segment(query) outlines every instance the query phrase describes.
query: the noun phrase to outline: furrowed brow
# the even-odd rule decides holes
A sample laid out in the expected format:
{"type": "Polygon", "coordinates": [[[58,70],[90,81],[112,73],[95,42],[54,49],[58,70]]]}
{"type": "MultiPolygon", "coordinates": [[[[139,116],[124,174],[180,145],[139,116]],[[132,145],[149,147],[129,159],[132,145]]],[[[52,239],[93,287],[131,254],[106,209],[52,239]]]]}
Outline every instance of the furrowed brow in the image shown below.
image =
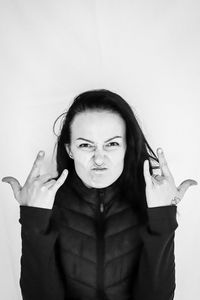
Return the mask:
{"type": "MultiPolygon", "coordinates": [[[[83,140],[91,143],[95,143],[94,142],[84,138],[83,138],[80,137],[75,140],[83,140]]],[[[116,138],[122,138],[122,136],[116,136],[114,137],[109,139],[104,142],[107,142],[116,138]]]]}

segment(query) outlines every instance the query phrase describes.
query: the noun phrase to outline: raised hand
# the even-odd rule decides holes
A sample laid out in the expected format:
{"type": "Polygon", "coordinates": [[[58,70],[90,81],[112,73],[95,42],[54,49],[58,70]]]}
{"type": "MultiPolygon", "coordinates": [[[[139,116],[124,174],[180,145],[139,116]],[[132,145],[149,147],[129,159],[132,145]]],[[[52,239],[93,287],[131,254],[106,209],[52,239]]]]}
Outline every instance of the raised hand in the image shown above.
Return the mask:
{"type": "Polygon", "coordinates": [[[40,171],[43,161],[45,152],[40,151],[37,156],[35,160],[32,168],[23,187],[22,187],[17,179],[13,177],[9,176],[2,179],[2,181],[10,184],[12,188],[14,195],[15,199],[17,200],[20,205],[51,209],[52,209],[56,192],[59,188],[64,182],[67,177],[68,173],[67,169],[63,170],[61,176],[55,181],[50,174],[45,174],[40,176],[40,171]]]}
{"type": "Polygon", "coordinates": [[[183,197],[185,193],[190,186],[199,184],[195,180],[189,179],[185,180],[177,187],[176,187],[174,179],[170,171],[166,160],[163,152],[161,148],[157,148],[157,152],[161,173],[161,175],[151,175],[149,171],[149,161],[147,160],[144,161],[143,171],[146,184],[146,191],[145,189],[147,202],[148,207],[169,206],[167,205],[177,204],[183,197]]]}

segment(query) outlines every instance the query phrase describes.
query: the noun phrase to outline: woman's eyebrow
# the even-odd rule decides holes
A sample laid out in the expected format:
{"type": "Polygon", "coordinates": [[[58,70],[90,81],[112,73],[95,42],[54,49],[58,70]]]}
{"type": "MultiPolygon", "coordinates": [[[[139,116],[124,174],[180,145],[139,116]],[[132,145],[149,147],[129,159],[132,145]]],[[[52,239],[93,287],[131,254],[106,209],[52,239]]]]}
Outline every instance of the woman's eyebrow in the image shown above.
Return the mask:
{"type": "MultiPolygon", "coordinates": [[[[80,137],[75,140],[83,140],[91,143],[95,143],[94,142],[84,138],[83,138],[80,137]]],[[[116,136],[114,137],[109,139],[104,142],[107,142],[113,139],[118,138],[122,138],[122,136],[116,136]]]]}

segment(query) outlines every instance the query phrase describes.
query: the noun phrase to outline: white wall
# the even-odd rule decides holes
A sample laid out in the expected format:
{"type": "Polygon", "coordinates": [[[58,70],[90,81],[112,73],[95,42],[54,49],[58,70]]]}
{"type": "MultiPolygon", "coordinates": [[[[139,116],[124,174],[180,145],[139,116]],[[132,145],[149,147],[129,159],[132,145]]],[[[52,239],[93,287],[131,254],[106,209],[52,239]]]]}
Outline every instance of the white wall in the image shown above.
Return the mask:
{"type": "MultiPolygon", "coordinates": [[[[195,179],[200,183],[199,159],[200,147],[199,143],[200,83],[200,2],[193,0],[168,1],[160,0],[95,0],[0,0],[0,34],[1,38],[0,53],[0,102],[1,158],[0,178],[10,175],[16,177],[23,185],[38,151],[42,148],[46,153],[46,167],[49,166],[54,144],[56,140],[52,132],[53,121],[63,112],[78,93],[93,88],[106,88],[118,93],[132,105],[149,142],[154,150],[158,147],[163,148],[171,170],[178,186],[185,179],[195,179]]],[[[175,300],[200,300],[200,240],[199,235],[200,215],[199,185],[191,187],[178,207],[179,212],[178,219],[179,226],[176,232],[175,248],[176,260],[176,281],[177,285],[175,300]]],[[[0,298],[6,300],[21,299],[19,284],[21,246],[19,216],[19,207],[8,184],[1,183],[0,220],[0,298]]]]}

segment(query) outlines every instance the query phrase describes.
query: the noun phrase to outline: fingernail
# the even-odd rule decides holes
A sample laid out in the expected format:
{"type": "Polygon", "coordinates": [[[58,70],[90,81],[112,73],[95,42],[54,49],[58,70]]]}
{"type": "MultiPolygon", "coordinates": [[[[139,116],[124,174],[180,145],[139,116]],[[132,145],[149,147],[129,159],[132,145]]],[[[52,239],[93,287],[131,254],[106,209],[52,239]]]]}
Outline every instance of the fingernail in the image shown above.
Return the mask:
{"type": "Polygon", "coordinates": [[[45,153],[42,151],[40,151],[39,154],[41,156],[45,153]]]}

